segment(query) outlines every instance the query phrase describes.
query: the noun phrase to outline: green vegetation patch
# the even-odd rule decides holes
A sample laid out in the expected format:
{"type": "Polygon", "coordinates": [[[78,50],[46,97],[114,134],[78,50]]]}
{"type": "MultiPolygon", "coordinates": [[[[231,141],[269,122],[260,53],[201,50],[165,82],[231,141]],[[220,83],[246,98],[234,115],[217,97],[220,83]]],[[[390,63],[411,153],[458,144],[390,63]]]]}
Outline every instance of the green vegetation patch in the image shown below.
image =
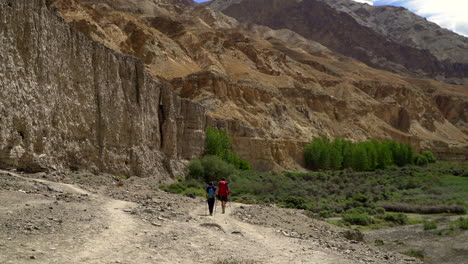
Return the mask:
{"type": "Polygon", "coordinates": [[[423,224],[423,229],[426,230],[430,230],[437,229],[437,225],[435,221],[434,221],[428,220],[430,221],[424,221],[423,224]]]}
{"type": "Polygon", "coordinates": [[[436,159],[432,153],[428,151],[423,152],[420,154],[415,153],[409,144],[404,144],[393,141],[379,141],[374,139],[367,141],[355,143],[341,138],[337,138],[332,141],[326,137],[316,137],[304,148],[304,157],[307,167],[314,170],[337,170],[351,168],[356,171],[372,171],[378,169],[384,169],[392,165],[396,165],[401,167],[410,164],[414,164],[420,166],[424,166],[430,163],[435,163],[436,159]]]}
{"type": "Polygon", "coordinates": [[[425,166],[410,165],[420,154],[429,162],[435,161],[430,151],[419,154],[412,152],[410,146],[389,141],[384,142],[374,141],[354,143],[341,139],[330,141],[325,138],[316,138],[308,147],[309,166],[315,168],[323,167],[331,170],[306,172],[261,172],[250,169],[250,165],[238,157],[231,149],[231,139],[224,130],[208,128],[206,139],[206,156],[190,161],[186,179],[174,184],[161,186],[166,191],[193,196],[203,196],[206,184],[224,177],[230,182],[232,200],[244,203],[273,203],[284,207],[308,210],[318,217],[323,218],[342,216],[342,220],[334,221],[340,225],[358,225],[373,229],[390,226],[419,223],[423,221],[409,218],[401,212],[430,213],[453,213],[462,214],[466,213],[466,195],[468,191],[468,179],[466,175],[467,163],[439,162],[425,166]],[[368,160],[362,171],[353,170],[353,164],[360,163],[361,156],[352,153],[366,153],[368,160]],[[352,169],[335,170],[343,167],[352,169]]]}
{"type": "Polygon", "coordinates": [[[407,250],[409,251],[401,252],[401,253],[409,256],[417,258],[423,260],[424,258],[424,252],[421,250],[407,250]]]}

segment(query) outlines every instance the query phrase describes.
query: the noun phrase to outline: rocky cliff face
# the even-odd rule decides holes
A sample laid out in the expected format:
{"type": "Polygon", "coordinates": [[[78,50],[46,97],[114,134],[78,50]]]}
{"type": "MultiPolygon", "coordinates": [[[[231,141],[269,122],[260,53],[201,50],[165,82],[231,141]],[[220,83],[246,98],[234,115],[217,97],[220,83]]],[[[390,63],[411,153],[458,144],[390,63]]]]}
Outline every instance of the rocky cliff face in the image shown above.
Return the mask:
{"type": "Polygon", "coordinates": [[[57,16],[49,2],[44,0],[26,0],[20,1],[0,0],[0,167],[17,167],[31,172],[47,168],[77,168],[127,175],[155,175],[163,179],[180,170],[181,161],[202,154],[205,123],[205,110],[201,105],[176,97],[168,83],[157,80],[148,74],[144,63],[135,58],[121,54],[93,41],[57,16]]]}
{"type": "Polygon", "coordinates": [[[309,39],[316,41],[337,52],[358,59],[373,67],[413,76],[434,78],[439,80],[463,84],[468,84],[468,39],[444,29],[419,17],[403,8],[389,7],[376,7],[354,2],[350,0],[307,0],[303,1],[289,0],[242,0],[216,0],[210,6],[243,22],[256,23],[278,29],[286,28],[294,31],[309,39]]]}
{"type": "Polygon", "coordinates": [[[68,167],[130,175],[160,175],[161,179],[181,172],[183,161],[202,154],[205,126],[210,125],[227,129],[232,137],[235,150],[258,169],[301,169],[303,146],[315,136],[322,135],[360,140],[371,138],[392,139],[413,144],[416,149],[437,149],[440,156],[456,152],[457,157],[465,157],[468,141],[466,115],[467,87],[407,77],[371,68],[357,60],[337,54],[327,47],[287,29],[273,29],[253,24],[245,24],[203,5],[197,5],[189,1],[164,0],[124,1],[84,0],[51,0],[17,1],[1,0],[0,40],[0,82],[1,88],[0,151],[1,165],[33,170],[68,167]]]}

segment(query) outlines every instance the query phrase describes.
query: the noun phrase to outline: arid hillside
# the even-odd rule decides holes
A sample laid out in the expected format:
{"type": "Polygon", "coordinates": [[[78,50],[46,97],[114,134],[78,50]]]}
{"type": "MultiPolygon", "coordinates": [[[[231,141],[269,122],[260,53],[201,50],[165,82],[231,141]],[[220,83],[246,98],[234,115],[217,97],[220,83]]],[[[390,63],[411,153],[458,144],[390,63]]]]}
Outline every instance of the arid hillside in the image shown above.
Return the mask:
{"type": "MultiPolygon", "coordinates": [[[[218,118],[217,126],[227,126],[234,137],[236,151],[260,169],[283,168],[296,168],[301,162],[301,149],[304,143],[316,135],[338,136],[361,140],[372,137],[389,138],[412,143],[416,148],[437,150],[443,152],[450,147],[461,148],[467,145],[467,86],[452,85],[431,80],[406,77],[388,72],[374,69],[358,61],[334,52],[322,45],[287,29],[274,29],[253,24],[244,24],[202,5],[186,2],[164,1],[148,1],[147,8],[136,7],[129,0],[124,7],[117,2],[87,0],[83,1],[55,1],[64,19],[96,40],[118,51],[138,57],[145,61],[148,70],[155,76],[169,80],[179,96],[199,102],[207,108],[209,115],[218,118]]],[[[407,54],[397,54],[402,58],[418,54],[409,49],[407,54]]],[[[400,46],[395,46],[395,52],[401,52],[400,46]]],[[[388,45],[380,42],[374,45],[388,45]]],[[[309,28],[315,28],[312,23],[309,28]]]]}
{"type": "Polygon", "coordinates": [[[0,28],[2,41],[0,61],[0,82],[2,86],[0,154],[2,167],[17,167],[32,171],[62,167],[81,168],[130,175],[160,175],[164,178],[181,173],[184,161],[203,153],[204,128],[209,125],[227,128],[233,139],[234,150],[260,170],[281,169],[300,169],[303,162],[302,148],[314,136],[323,135],[361,140],[370,138],[391,139],[410,143],[417,149],[431,149],[440,157],[466,159],[468,141],[467,86],[448,84],[429,79],[418,79],[372,68],[357,60],[342,55],[323,45],[287,29],[275,29],[253,24],[244,24],[206,6],[187,1],[155,1],[56,0],[14,1],[2,0],[0,28]]]}

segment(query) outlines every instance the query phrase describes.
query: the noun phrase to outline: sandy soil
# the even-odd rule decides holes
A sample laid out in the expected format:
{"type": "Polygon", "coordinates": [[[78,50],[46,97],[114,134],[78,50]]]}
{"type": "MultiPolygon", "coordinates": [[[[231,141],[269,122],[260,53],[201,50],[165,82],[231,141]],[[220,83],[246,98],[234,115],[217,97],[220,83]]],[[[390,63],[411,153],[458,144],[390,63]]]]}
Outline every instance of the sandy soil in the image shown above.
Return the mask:
{"type": "Polygon", "coordinates": [[[214,217],[206,216],[206,205],[203,199],[185,197],[161,192],[149,179],[133,178],[122,181],[123,186],[117,186],[119,179],[109,175],[93,175],[85,173],[20,175],[14,172],[0,171],[0,197],[1,201],[0,228],[0,263],[322,263],[418,263],[415,259],[397,254],[385,252],[359,241],[348,240],[343,237],[344,230],[306,216],[303,211],[283,209],[272,206],[252,206],[230,203],[226,214],[220,214],[218,209],[214,217]]]}
{"type": "Polygon", "coordinates": [[[379,230],[368,231],[364,233],[367,243],[379,243],[382,248],[386,250],[400,252],[406,252],[412,250],[419,251],[424,257],[424,262],[430,264],[466,264],[468,261],[468,231],[463,231],[457,230],[451,234],[446,234],[452,232],[449,228],[449,221],[453,221],[462,216],[434,215],[428,216],[421,216],[427,219],[435,220],[438,224],[436,230],[424,230],[422,224],[411,226],[403,226],[379,230]]]}

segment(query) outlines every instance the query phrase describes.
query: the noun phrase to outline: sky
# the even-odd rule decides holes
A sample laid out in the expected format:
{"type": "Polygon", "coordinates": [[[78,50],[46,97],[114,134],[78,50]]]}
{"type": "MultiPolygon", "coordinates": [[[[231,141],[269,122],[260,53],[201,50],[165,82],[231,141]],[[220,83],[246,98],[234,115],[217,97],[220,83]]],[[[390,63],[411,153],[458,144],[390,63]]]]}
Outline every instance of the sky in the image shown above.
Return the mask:
{"type": "MultiPolygon", "coordinates": [[[[457,33],[468,37],[468,0],[355,0],[353,1],[366,3],[372,5],[389,5],[402,6],[419,15],[443,27],[451,30],[457,33]]],[[[204,2],[208,0],[194,0],[197,2],[204,2]]]]}
{"type": "Polygon", "coordinates": [[[391,5],[402,6],[419,15],[443,27],[468,37],[468,0],[355,0],[353,1],[367,3],[371,5],[391,5]]]}

